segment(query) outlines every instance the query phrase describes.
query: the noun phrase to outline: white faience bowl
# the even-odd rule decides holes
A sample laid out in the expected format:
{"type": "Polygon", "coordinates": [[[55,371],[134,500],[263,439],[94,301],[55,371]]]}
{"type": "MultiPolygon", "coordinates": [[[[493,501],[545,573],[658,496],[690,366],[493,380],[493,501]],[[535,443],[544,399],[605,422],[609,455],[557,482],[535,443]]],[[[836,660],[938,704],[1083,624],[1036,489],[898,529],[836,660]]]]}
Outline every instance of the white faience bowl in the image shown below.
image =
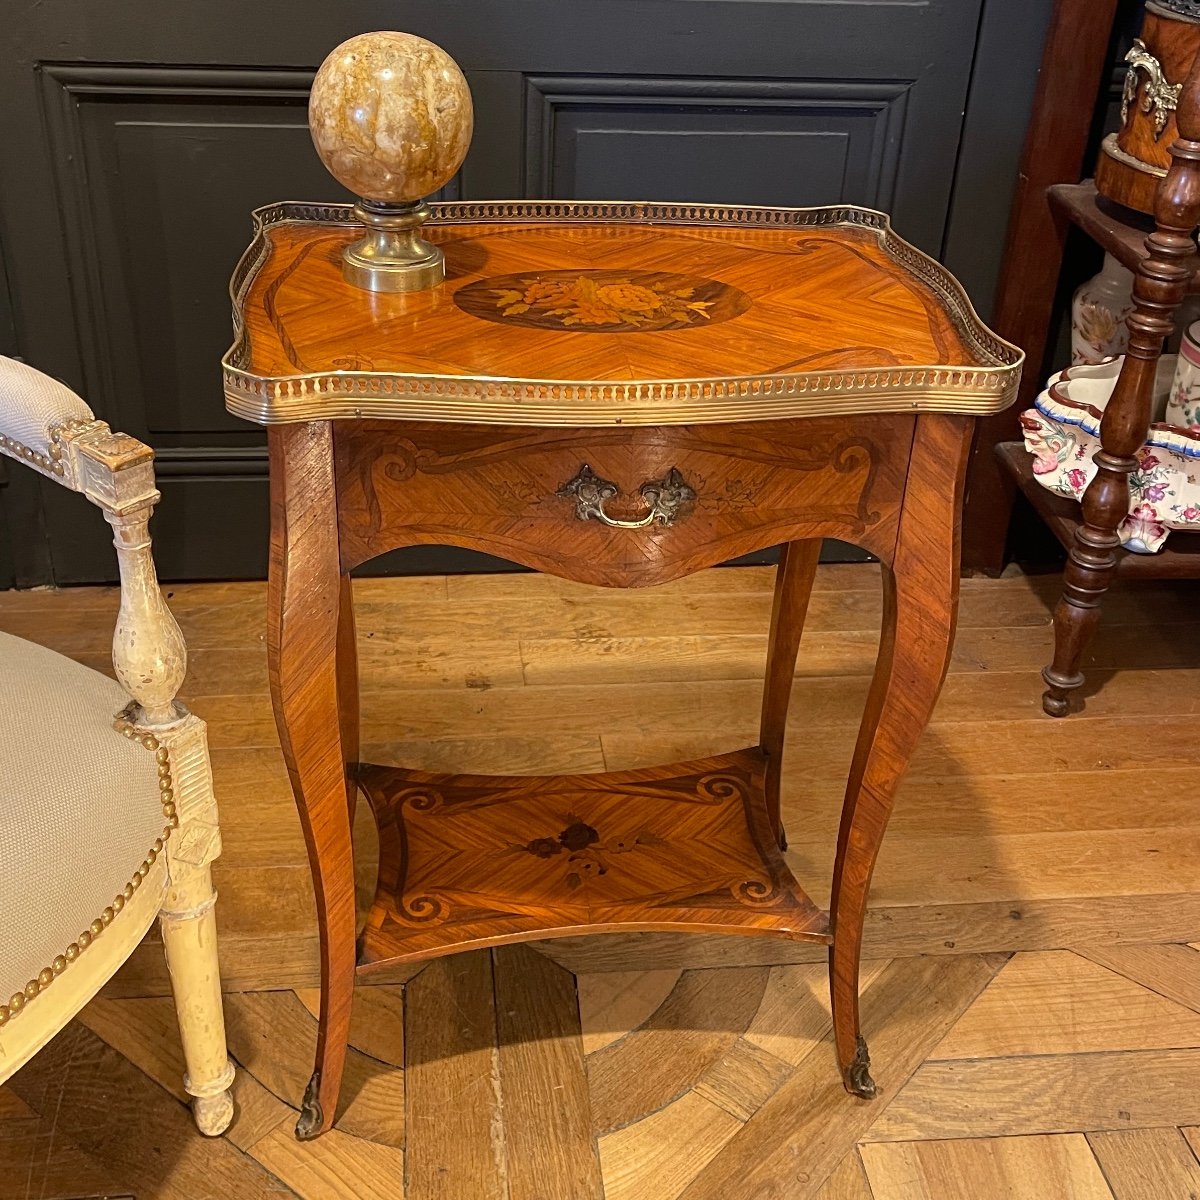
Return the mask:
{"type": "MultiPolygon", "coordinates": [[[[1033,457],[1033,475],[1043,488],[1079,500],[1096,472],[1092,456],[1100,447],[1100,421],[1121,369],[1122,356],[1098,364],[1073,366],[1052,376],[1030,409],[1020,415],[1025,445],[1033,457]]],[[[1158,366],[1152,422],[1146,444],[1137,452],[1139,467],[1130,475],[1131,510],[1117,531],[1126,550],[1150,554],[1161,549],[1171,529],[1200,529],[1200,428],[1187,429],[1161,422],[1176,365],[1176,356],[1162,356],[1158,366]]]]}

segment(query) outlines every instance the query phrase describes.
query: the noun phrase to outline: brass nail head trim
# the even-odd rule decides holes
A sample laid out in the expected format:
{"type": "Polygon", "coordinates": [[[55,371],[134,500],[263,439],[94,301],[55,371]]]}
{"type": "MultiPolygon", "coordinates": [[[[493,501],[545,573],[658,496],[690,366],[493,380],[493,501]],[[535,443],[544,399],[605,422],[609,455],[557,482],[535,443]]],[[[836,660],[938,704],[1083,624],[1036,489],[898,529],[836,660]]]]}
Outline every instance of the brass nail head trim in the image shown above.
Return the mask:
{"type": "Polygon", "coordinates": [[[137,741],[145,748],[155,753],[158,769],[161,805],[166,822],[161,837],[156,838],[146,857],[122,890],[89,926],[26,985],[23,992],[14,994],[6,1004],[0,1004],[0,1026],[4,1025],[42,992],[102,934],[138,888],[178,822],[172,799],[169,750],[163,747],[155,735],[141,731],[119,714],[113,721],[113,728],[125,737],[137,741]]]}

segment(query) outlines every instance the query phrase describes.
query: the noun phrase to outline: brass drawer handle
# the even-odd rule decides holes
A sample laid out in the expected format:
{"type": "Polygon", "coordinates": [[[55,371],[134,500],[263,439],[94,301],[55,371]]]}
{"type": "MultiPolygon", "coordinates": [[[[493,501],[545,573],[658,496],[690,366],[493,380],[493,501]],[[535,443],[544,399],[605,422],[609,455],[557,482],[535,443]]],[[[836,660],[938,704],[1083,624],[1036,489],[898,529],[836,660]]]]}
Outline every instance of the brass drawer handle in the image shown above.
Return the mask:
{"type": "Polygon", "coordinates": [[[682,507],[696,498],[696,493],[684,480],[677,468],[672,468],[664,479],[643,484],[639,490],[640,495],[651,504],[650,510],[645,516],[635,520],[628,520],[612,517],[604,512],[604,503],[619,492],[618,486],[596,475],[585,463],[573,478],[562,486],[556,494],[562,498],[575,498],[575,517],[585,521],[594,517],[610,527],[628,529],[644,528],[655,522],[665,525],[671,525],[681,513],[682,507]]]}

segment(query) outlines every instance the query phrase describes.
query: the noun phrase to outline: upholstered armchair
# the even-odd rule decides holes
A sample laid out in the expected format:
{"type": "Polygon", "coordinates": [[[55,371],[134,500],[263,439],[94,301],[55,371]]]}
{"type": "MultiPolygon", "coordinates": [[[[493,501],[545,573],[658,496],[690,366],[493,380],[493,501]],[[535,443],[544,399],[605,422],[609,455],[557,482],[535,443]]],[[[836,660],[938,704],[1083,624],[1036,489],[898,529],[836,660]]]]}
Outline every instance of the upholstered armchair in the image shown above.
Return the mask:
{"type": "Polygon", "coordinates": [[[0,1083],[54,1036],[119,968],[159,916],[179,1022],[195,1121],[204,1134],[219,1135],[231,1123],[233,1067],[227,1056],[217,959],[211,863],[221,848],[204,723],[175,700],[187,668],[184,639],[158,588],[147,525],[157,499],[151,450],[131,437],[111,432],[71,390],[27,366],[0,356],[0,451],[97,504],[113,529],[122,587],[112,655],[118,682],[40,646],[0,633],[0,1083]]]}

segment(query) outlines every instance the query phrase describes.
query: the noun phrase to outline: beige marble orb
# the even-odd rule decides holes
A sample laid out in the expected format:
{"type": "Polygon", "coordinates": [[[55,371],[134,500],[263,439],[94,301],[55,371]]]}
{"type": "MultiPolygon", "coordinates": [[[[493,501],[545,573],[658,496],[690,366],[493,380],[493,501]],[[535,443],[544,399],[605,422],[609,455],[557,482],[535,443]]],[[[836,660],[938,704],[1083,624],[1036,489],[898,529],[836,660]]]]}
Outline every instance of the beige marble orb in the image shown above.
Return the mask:
{"type": "Polygon", "coordinates": [[[332,175],[355,195],[375,202],[408,203],[431,195],[455,175],[467,153],[474,125],[470,91],[460,68],[440,46],[414,35],[398,32],[372,32],[353,37],[329,53],[314,79],[309,105],[309,124],[318,155],[332,175]]]}

